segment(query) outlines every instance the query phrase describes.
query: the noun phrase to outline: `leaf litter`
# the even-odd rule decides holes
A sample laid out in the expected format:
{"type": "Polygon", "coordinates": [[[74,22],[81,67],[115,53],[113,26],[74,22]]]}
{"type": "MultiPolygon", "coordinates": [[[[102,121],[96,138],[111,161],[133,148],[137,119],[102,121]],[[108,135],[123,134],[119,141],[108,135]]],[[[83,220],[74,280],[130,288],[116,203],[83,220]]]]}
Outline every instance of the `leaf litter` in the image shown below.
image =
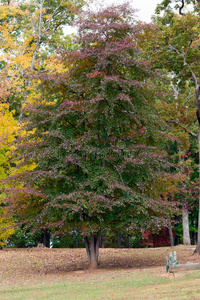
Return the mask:
{"type": "MultiPolygon", "coordinates": [[[[87,268],[88,264],[87,257],[85,249],[68,249],[28,248],[30,249],[4,249],[0,251],[0,262],[1,266],[0,273],[0,278],[1,286],[3,285],[12,284],[23,285],[29,282],[41,281],[46,279],[51,280],[56,280],[62,277],[67,277],[76,279],[78,277],[85,279],[91,275],[87,268]]],[[[139,272],[144,272],[148,268],[153,268],[158,276],[166,276],[165,265],[165,257],[169,256],[169,252],[173,251],[177,251],[177,258],[180,264],[183,263],[189,263],[200,262],[200,255],[193,255],[194,250],[194,246],[184,246],[180,245],[175,247],[150,248],[134,249],[136,248],[126,249],[118,249],[108,248],[100,249],[99,264],[98,269],[93,271],[94,279],[99,277],[107,271],[109,278],[114,278],[119,274],[127,273],[133,270],[137,270],[139,272]]],[[[180,271],[178,276],[181,276],[180,271]]]]}

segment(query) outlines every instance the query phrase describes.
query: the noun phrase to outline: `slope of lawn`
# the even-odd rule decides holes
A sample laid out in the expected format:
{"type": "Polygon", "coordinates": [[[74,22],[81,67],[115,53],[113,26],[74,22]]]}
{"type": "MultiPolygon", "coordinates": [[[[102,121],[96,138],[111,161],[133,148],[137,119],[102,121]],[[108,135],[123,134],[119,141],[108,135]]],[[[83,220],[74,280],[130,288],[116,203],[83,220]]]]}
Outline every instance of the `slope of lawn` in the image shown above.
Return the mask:
{"type": "Polygon", "coordinates": [[[193,255],[194,246],[177,246],[172,248],[168,247],[162,248],[136,249],[100,249],[100,264],[98,270],[91,272],[87,271],[87,259],[85,249],[8,249],[0,250],[0,299],[200,299],[200,271],[182,271],[177,273],[176,277],[170,278],[165,269],[165,257],[172,251],[177,251],[177,255],[179,263],[200,262],[200,255],[193,255]]]}

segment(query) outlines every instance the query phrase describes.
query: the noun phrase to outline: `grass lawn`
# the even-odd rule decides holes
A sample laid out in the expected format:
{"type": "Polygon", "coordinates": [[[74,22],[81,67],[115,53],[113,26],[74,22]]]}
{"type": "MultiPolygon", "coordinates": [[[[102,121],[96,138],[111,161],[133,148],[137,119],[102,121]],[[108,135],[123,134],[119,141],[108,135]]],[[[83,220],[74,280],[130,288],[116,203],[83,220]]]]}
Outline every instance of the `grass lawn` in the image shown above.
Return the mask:
{"type": "Polygon", "coordinates": [[[163,248],[137,249],[100,249],[100,265],[98,270],[91,272],[87,271],[87,260],[85,249],[6,249],[0,252],[0,261],[1,265],[0,272],[0,299],[62,299],[170,299],[200,299],[200,271],[184,271],[178,272],[176,277],[169,278],[165,270],[165,257],[171,251],[177,251],[178,263],[199,262],[200,258],[199,255],[192,256],[194,247],[184,246],[178,246],[173,248],[167,247],[163,248]]]}

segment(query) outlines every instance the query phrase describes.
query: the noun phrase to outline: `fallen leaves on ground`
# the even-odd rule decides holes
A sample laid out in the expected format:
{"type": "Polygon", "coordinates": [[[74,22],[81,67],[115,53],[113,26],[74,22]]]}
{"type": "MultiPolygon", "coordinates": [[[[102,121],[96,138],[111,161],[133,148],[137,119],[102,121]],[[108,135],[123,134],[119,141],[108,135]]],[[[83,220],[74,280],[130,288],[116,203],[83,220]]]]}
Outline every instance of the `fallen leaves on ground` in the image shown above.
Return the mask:
{"type": "MultiPolygon", "coordinates": [[[[80,276],[84,276],[87,272],[88,263],[85,249],[59,249],[37,248],[32,248],[30,249],[5,249],[0,251],[0,262],[1,266],[0,271],[0,280],[1,284],[21,283],[22,284],[33,280],[41,276],[50,276],[55,278],[67,274],[74,277],[80,276]]],[[[178,246],[174,247],[155,248],[127,249],[114,249],[110,248],[100,249],[99,263],[98,273],[105,269],[126,271],[129,269],[138,269],[145,272],[145,268],[157,267],[161,267],[165,268],[165,257],[169,256],[169,252],[173,251],[177,251],[177,258],[180,264],[190,262],[200,262],[200,255],[193,255],[194,250],[194,246],[178,246]]]]}

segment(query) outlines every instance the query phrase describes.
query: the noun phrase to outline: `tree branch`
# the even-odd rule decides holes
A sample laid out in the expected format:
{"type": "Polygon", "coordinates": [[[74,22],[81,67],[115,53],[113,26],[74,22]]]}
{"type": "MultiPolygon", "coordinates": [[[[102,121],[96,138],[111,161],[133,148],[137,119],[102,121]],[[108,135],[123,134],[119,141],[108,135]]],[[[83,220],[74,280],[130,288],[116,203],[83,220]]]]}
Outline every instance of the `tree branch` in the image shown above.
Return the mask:
{"type": "Polygon", "coordinates": [[[63,0],[62,0],[58,7],[57,7],[50,18],[49,18],[47,27],[45,28],[44,29],[42,33],[43,34],[49,30],[51,26],[51,22],[52,22],[54,16],[57,15],[59,9],[63,3],[63,0]]]}
{"type": "Polygon", "coordinates": [[[185,130],[185,132],[192,136],[193,137],[198,138],[198,134],[194,134],[196,133],[190,131],[178,122],[179,121],[174,120],[170,120],[166,122],[169,123],[173,123],[180,126],[181,128],[185,130]]]}
{"type": "Polygon", "coordinates": [[[184,66],[188,66],[189,69],[191,73],[192,77],[192,79],[193,79],[195,83],[196,89],[199,88],[199,84],[197,78],[192,69],[190,65],[186,60],[186,57],[191,45],[193,41],[191,40],[189,45],[184,55],[184,66]]]}
{"type": "Polygon", "coordinates": [[[190,65],[187,61],[186,58],[188,52],[192,44],[193,40],[191,40],[187,49],[184,54],[182,51],[180,51],[170,44],[168,44],[171,50],[175,51],[178,55],[183,55],[184,65],[185,67],[186,65],[189,69],[191,73],[192,79],[194,80],[196,88],[196,90],[199,89],[199,84],[197,78],[190,65]]]}
{"type": "Polygon", "coordinates": [[[184,0],[182,0],[182,4],[180,8],[179,6],[179,14],[183,16],[186,16],[184,15],[186,14],[182,13],[182,9],[184,8],[184,3],[185,5],[184,0]]]}
{"type": "Polygon", "coordinates": [[[170,44],[168,44],[171,50],[175,51],[178,55],[183,55],[183,53],[170,44]]]}

